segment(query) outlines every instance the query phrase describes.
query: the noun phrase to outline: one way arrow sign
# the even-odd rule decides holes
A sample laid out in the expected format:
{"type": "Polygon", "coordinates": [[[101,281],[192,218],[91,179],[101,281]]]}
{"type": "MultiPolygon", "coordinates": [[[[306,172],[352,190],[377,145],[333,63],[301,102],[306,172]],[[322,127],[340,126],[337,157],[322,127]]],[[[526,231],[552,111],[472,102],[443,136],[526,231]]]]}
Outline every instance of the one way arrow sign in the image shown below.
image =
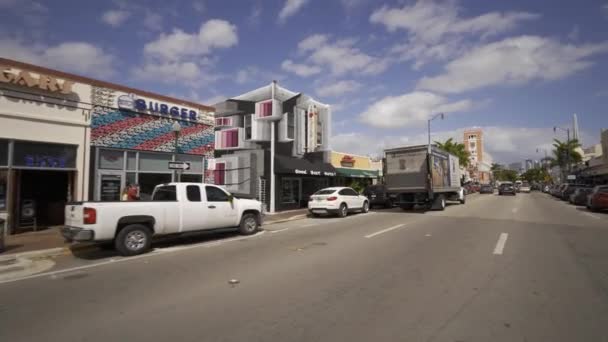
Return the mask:
{"type": "Polygon", "coordinates": [[[168,168],[171,170],[189,170],[190,168],[190,163],[188,162],[173,162],[171,160],[168,164],[168,168]]]}

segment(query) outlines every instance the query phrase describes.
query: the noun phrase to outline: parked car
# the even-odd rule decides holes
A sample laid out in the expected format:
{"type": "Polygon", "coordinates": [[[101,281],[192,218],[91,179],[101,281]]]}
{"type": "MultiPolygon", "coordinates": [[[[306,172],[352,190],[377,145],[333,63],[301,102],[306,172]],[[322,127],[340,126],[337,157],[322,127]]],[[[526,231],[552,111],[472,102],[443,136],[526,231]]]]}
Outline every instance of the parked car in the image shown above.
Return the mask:
{"type": "Polygon", "coordinates": [[[483,184],[485,185],[481,185],[480,190],[480,194],[493,194],[494,192],[494,190],[492,186],[488,184],[483,184]]]}
{"type": "Polygon", "coordinates": [[[254,200],[236,198],[221,188],[214,185],[197,183],[169,183],[156,186],[150,201],[116,202],[83,202],[67,204],[65,210],[65,225],[60,232],[69,241],[93,241],[106,245],[109,241],[124,257],[144,253],[150,248],[152,237],[157,236],[203,230],[236,227],[242,235],[254,234],[262,224],[263,218],[262,202],[254,200]]]}
{"type": "Polygon", "coordinates": [[[367,197],[359,194],[351,188],[345,187],[332,187],[320,190],[313,194],[309,199],[308,206],[309,211],[313,216],[317,216],[321,214],[336,214],[340,217],[346,217],[349,212],[358,212],[368,213],[370,203],[367,197]]]}
{"type": "Polygon", "coordinates": [[[587,197],[592,193],[593,189],[594,188],[588,187],[581,187],[576,189],[574,193],[570,195],[569,201],[571,204],[578,205],[583,206],[581,205],[586,205],[587,201],[587,197]]]}
{"type": "Polygon", "coordinates": [[[363,194],[365,196],[369,199],[370,207],[371,208],[375,206],[382,206],[386,208],[393,208],[393,199],[389,194],[386,186],[381,184],[373,185],[368,186],[364,189],[363,194]]]}
{"type": "Polygon", "coordinates": [[[519,187],[519,192],[525,193],[529,193],[531,192],[531,188],[529,183],[527,182],[523,182],[519,187]]]}
{"type": "Polygon", "coordinates": [[[608,209],[608,185],[604,185],[602,186],[596,186],[588,197],[587,203],[586,207],[592,211],[600,211],[608,209]]]}
{"type": "Polygon", "coordinates": [[[516,195],[516,190],[514,184],[509,182],[503,182],[499,187],[498,195],[502,195],[508,194],[512,195],[516,195]]]}
{"type": "Polygon", "coordinates": [[[564,201],[568,201],[570,197],[570,195],[574,193],[576,189],[583,187],[587,187],[586,185],[576,184],[566,184],[566,185],[561,191],[560,198],[564,201]]]}

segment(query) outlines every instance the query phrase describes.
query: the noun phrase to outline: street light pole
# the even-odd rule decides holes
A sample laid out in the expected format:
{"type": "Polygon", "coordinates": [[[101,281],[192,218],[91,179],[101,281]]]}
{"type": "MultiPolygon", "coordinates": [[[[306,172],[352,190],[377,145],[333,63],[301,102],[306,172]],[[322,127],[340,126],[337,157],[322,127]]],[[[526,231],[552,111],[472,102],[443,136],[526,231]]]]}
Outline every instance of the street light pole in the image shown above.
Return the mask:
{"type": "Polygon", "coordinates": [[[439,117],[442,121],[444,118],[444,113],[439,113],[427,120],[428,132],[428,139],[427,152],[429,156],[431,153],[431,121],[432,121],[439,117]]]}
{"type": "MultiPolygon", "coordinates": [[[[175,121],[172,126],[172,130],[174,134],[175,138],[174,143],[174,161],[177,161],[178,155],[178,141],[181,130],[181,126],[178,121],[175,121]]],[[[173,170],[174,175],[173,176],[175,182],[180,182],[180,174],[176,168],[175,170],[173,170]]]]}

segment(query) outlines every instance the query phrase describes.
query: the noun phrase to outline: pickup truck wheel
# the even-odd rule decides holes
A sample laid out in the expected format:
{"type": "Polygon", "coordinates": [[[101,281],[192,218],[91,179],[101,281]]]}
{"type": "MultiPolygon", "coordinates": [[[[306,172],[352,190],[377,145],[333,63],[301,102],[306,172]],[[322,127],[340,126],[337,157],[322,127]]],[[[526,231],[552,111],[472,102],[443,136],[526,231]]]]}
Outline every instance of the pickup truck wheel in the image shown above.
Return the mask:
{"type": "Polygon", "coordinates": [[[348,209],[345,203],[342,203],[339,208],[338,212],[338,216],[344,218],[342,217],[346,217],[348,213],[348,209]]]}
{"type": "Polygon", "coordinates": [[[243,235],[250,235],[256,233],[258,230],[258,222],[256,217],[254,214],[248,213],[243,216],[239,227],[239,232],[243,235]]]}
{"type": "Polygon", "coordinates": [[[125,227],[119,232],[115,240],[115,247],[122,256],[131,256],[144,253],[150,249],[152,235],[150,229],[143,225],[137,224],[133,224],[125,227]]]}
{"type": "Polygon", "coordinates": [[[467,196],[463,195],[462,199],[459,200],[460,204],[465,204],[466,202],[466,197],[467,196]]]}

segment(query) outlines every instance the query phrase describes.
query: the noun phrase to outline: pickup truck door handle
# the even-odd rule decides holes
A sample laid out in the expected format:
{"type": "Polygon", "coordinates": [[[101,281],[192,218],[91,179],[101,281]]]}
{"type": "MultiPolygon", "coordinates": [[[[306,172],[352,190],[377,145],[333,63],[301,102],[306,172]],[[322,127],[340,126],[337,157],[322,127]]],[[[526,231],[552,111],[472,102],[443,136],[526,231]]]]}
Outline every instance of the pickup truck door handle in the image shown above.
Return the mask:
{"type": "Polygon", "coordinates": [[[217,207],[213,205],[209,205],[208,208],[213,209],[215,209],[217,207]]]}

